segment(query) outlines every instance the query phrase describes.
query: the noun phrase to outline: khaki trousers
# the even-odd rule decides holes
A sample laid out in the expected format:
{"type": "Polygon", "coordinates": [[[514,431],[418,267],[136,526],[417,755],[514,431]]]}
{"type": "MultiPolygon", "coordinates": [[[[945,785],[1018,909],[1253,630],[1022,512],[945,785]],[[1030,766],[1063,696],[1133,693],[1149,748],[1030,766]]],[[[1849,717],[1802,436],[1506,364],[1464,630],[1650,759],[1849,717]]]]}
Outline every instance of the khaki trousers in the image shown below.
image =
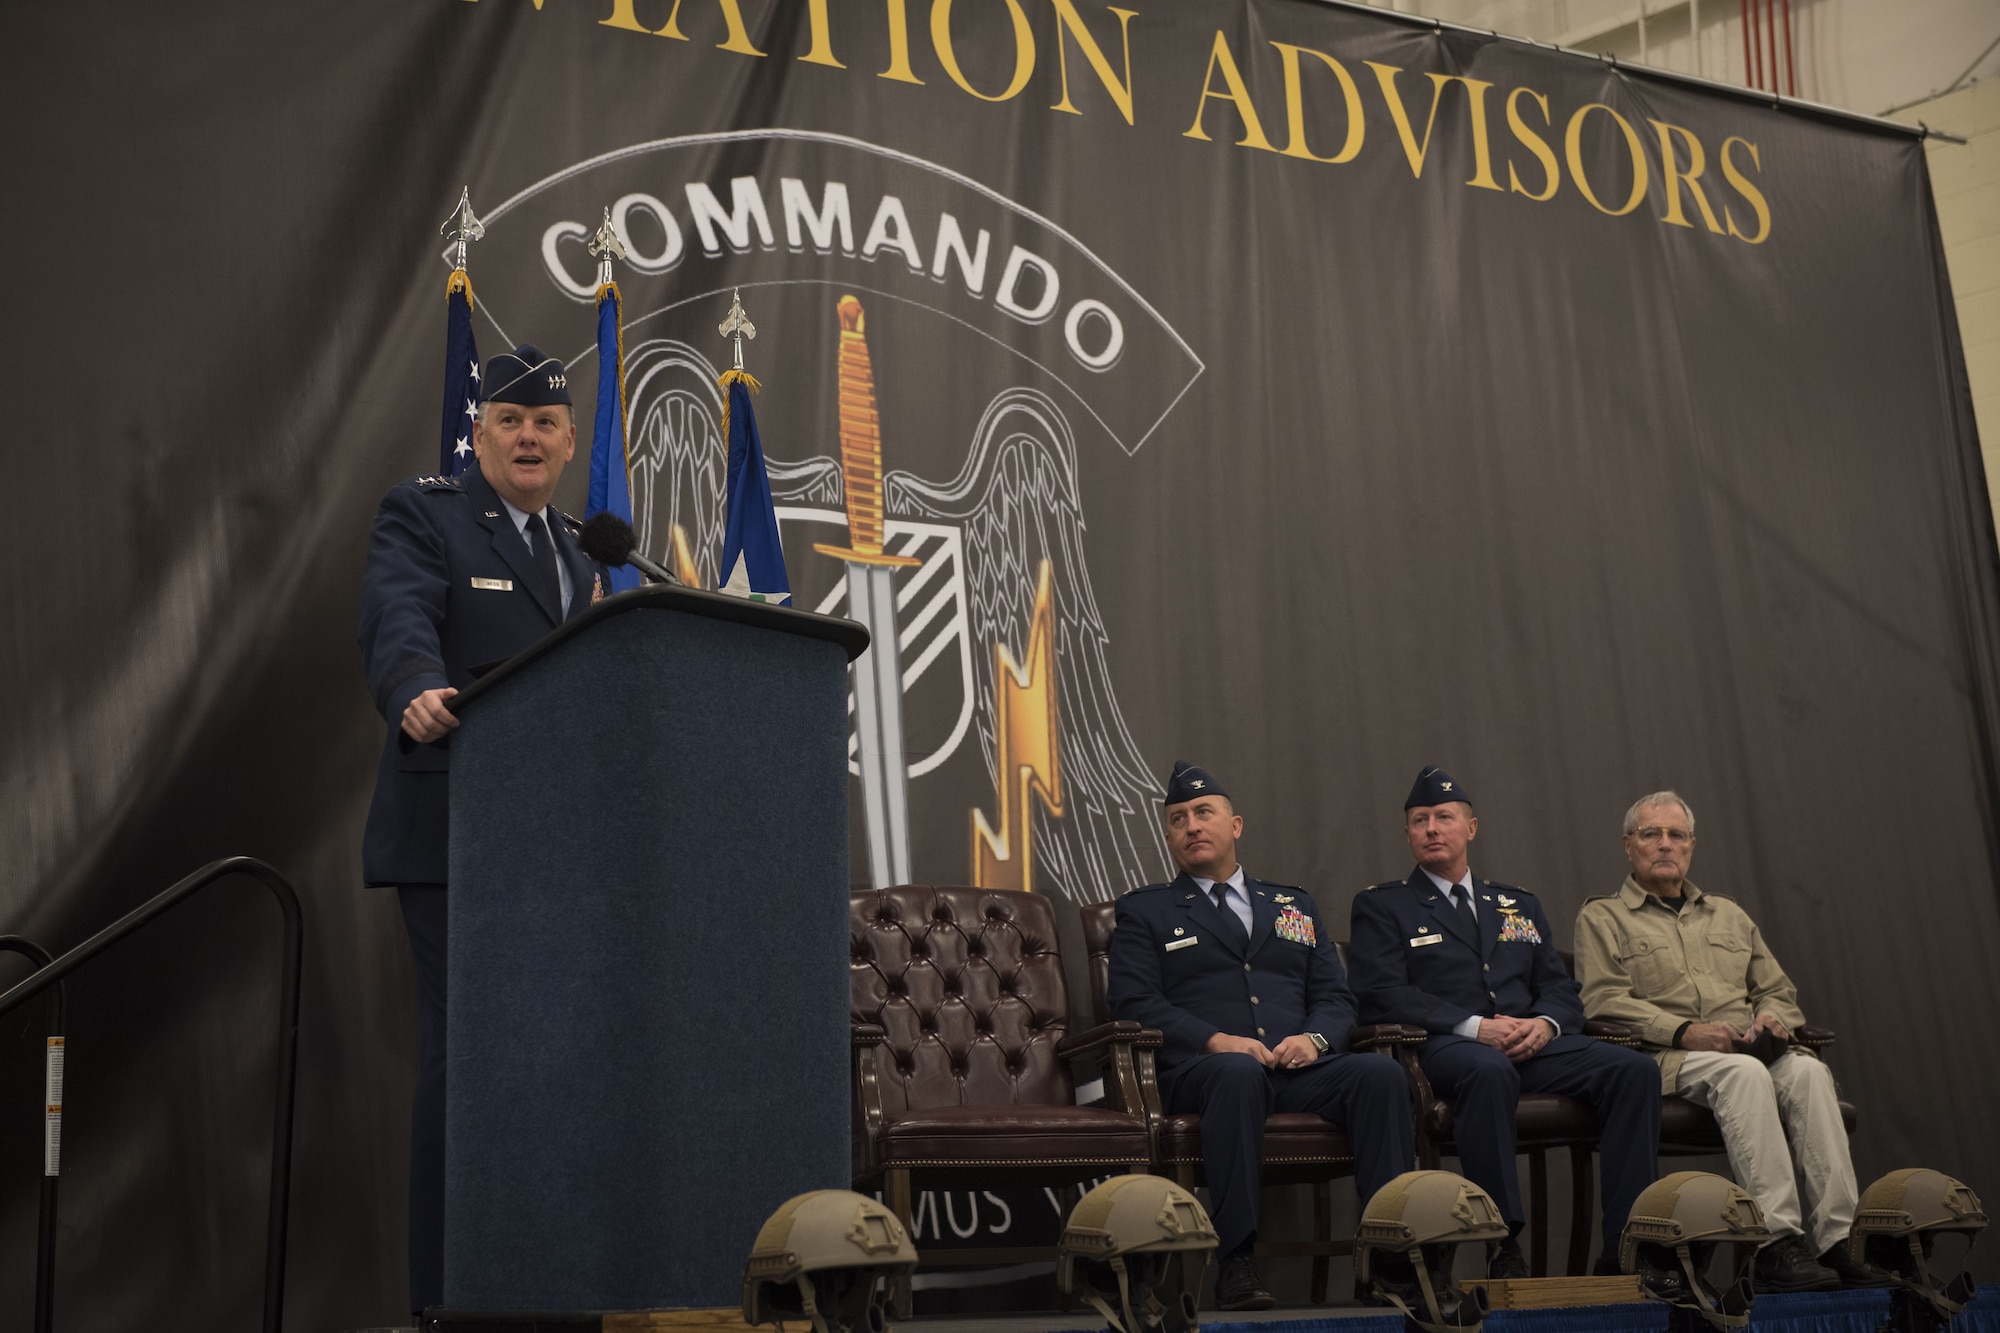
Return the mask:
{"type": "Polygon", "coordinates": [[[1858,1189],[1832,1075],[1826,1064],[1811,1056],[1791,1051],[1768,1067],[1748,1054],[1688,1051],[1680,1068],[1678,1093],[1712,1111],[1718,1121],[1736,1181],[1757,1201],[1774,1236],[1802,1235],[1816,1256],[1847,1238],[1856,1212],[1858,1189]]]}

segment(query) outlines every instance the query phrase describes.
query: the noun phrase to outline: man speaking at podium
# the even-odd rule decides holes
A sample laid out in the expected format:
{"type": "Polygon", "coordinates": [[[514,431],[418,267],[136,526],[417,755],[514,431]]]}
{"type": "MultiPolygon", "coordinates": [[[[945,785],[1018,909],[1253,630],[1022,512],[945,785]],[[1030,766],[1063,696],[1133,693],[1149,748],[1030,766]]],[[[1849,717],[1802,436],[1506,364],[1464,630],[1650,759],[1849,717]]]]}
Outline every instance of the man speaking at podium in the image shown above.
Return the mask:
{"type": "Polygon", "coordinates": [[[549,503],[574,450],[576,432],[564,365],[528,344],[490,359],[472,439],[477,465],[458,477],[424,476],[399,484],[380,502],[363,583],[360,643],[371,694],[388,727],[364,836],[363,871],[366,884],[398,889],[418,981],[419,1067],[412,1116],[409,1247],[411,1309],[415,1312],[442,1302],[447,915],[448,736],[458,723],[446,705],[479,666],[497,662],[530,645],[600,596],[608,575],[578,548],[574,523],[549,503]]]}

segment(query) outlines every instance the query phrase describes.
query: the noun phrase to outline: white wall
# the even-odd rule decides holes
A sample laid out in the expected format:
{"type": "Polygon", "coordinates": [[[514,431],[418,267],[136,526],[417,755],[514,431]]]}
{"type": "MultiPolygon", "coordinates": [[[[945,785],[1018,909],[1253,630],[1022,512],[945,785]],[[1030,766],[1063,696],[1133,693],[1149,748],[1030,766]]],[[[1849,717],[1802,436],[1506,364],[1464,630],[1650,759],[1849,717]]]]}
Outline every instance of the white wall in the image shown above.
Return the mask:
{"type": "Polygon", "coordinates": [[[1897,118],[1947,128],[1970,139],[1964,146],[1931,140],[1927,145],[1933,187],[1985,460],[1990,495],[1996,502],[1996,523],[2000,525],[2000,77],[1901,112],[1897,118]]]}
{"type": "MultiPolygon", "coordinates": [[[[2000,4],[1992,0],[1790,0],[1799,97],[1872,114],[1931,97],[1950,86],[2000,34],[2000,4]]],[[[1376,6],[1597,52],[1737,84],[1746,84],[1740,0],[1582,0],[1378,0],[1376,6]],[[1699,10],[1699,41],[1691,39],[1690,18],[1699,10]],[[1640,14],[1646,14],[1645,55],[1641,60],[1640,14]]],[[[1980,59],[1970,81],[2000,74],[2000,48],[1980,59]]]]}

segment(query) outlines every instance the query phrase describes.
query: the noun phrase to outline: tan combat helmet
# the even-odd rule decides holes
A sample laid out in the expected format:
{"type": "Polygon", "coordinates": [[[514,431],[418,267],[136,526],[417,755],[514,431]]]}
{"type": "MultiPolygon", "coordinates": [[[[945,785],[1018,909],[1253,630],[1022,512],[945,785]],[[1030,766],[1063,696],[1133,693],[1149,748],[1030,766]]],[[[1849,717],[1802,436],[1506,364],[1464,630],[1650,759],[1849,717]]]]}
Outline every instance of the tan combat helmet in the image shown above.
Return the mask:
{"type": "Polygon", "coordinates": [[[1058,1246],[1057,1283],[1064,1295],[1082,1294],[1117,1333],[1195,1333],[1195,1293],[1218,1236],[1206,1212],[1191,1194],[1163,1177],[1131,1173],[1108,1180],[1089,1191],[1070,1213],[1058,1246]],[[1192,1289],[1181,1285],[1181,1266],[1175,1257],[1190,1250],[1203,1253],[1192,1289]]]}
{"type": "Polygon", "coordinates": [[[1667,1175],[1644,1190],[1634,1202],[1620,1241],[1621,1270],[1640,1276],[1642,1292],[1650,1296],[1692,1311],[1719,1329],[1745,1326],[1754,1296],[1748,1277],[1757,1249],[1774,1239],[1755,1200],[1737,1184],[1712,1173],[1689,1171],[1667,1175]],[[1733,1250],[1729,1282],[1719,1290],[1706,1277],[1716,1248],[1727,1243],[1733,1250]]]}
{"type": "Polygon", "coordinates": [[[1482,1289],[1467,1295],[1452,1280],[1453,1261],[1459,1243],[1499,1241],[1510,1232],[1491,1196],[1461,1176],[1439,1169],[1400,1174],[1378,1190],[1365,1206],[1354,1246],[1358,1282],[1402,1310],[1406,1317],[1428,1333],[1469,1333],[1482,1327],[1487,1302],[1482,1289]]]}
{"type": "Polygon", "coordinates": [[[1898,1285],[1925,1300],[1942,1321],[1948,1321],[1961,1311],[1974,1292],[1973,1280],[1964,1270],[1940,1285],[1928,1264],[1938,1236],[1964,1233],[1970,1244],[1988,1223],[1977,1195],[1960,1181],[1928,1168],[1895,1170],[1872,1184],[1862,1193],[1848,1242],[1849,1256],[1885,1271],[1898,1285]]]}
{"type": "Polygon", "coordinates": [[[743,1287],[743,1311],[746,1322],[753,1325],[789,1319],[809,1319],[816,1333],[884,1333],[889,1281],[914,1269],[919,1257],[906,1228],[889,1209],[874,1200],[849,1191],[825,1189],[798,1195],[781,1206],[760,1229],[746,1264],[743,1287]]]}

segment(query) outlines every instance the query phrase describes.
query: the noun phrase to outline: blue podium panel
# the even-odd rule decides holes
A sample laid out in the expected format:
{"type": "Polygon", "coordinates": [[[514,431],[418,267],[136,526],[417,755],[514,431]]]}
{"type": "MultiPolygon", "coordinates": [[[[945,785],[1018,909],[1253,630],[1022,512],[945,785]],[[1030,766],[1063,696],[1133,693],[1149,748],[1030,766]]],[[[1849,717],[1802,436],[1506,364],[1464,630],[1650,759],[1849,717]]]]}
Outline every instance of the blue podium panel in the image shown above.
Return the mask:
{"type": "Polygon", "coordinates": [[[450,1309],[584,1310],[730,1306],[739,1302],[742,1264],[761,1221],[791,1194],[848,1182],[846,651],[829,640],[661,608],[606,616],[515,670],[468,711],[452,740],[445,1296],[450,1309]]]}

